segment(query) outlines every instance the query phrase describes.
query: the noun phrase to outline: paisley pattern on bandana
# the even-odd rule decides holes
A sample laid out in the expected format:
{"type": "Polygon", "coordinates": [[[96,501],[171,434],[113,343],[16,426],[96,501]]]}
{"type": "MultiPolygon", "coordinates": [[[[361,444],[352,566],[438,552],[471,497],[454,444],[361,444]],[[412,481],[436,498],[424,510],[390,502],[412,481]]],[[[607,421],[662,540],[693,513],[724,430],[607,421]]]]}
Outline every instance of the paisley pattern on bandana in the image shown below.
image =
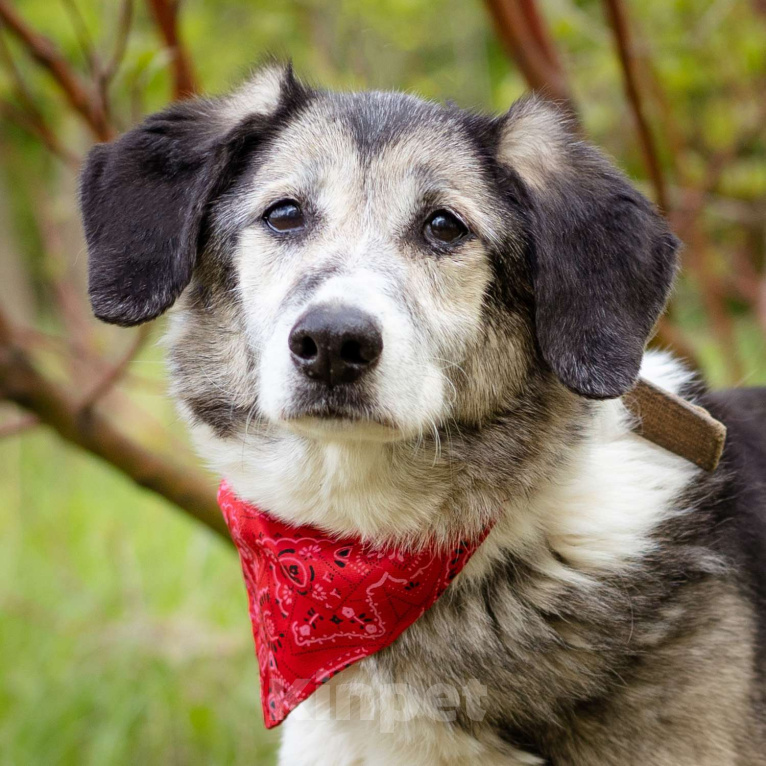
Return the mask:
{"type": "Polygon", "coordinates": [[[262,708],[267,729],[280,724],[291,711],[331,677],[352,664],[388,646],[438,599],[482,542],[489,529],[477,540],[443,551],[425,550],[407,555],[394,550],[375,550],[355,539],[335,539],[312,527],[287,525],[237,498],[224,481],[219,488],[218,501],[240,556],[249,602],[250,612],[260,673],[262,708]]]}

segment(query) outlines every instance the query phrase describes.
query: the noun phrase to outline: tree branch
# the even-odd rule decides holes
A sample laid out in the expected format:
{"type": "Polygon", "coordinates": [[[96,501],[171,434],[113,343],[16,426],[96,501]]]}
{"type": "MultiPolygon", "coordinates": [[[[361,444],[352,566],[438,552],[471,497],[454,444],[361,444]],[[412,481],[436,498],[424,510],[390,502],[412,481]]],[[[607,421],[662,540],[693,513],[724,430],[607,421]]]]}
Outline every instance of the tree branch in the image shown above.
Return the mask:
{"type": "Polygon", "coordinates": [[[33,95],[17,66],[2,34],[0,34],[0,61],[6,69],[15,87],[16,94],[21,108],[6,100],[0,101],[0,113],[39,139],[44,146],[53,154],[68,164],[75,168],[79,167],[80,158],[63,146],[54,132],[48,125],[45,118],[36,103],[33,95]]]}
{"type": "Polygon", "coordinates": [[[657,147],[645,112],[644,105],[639,88],[636,58],[628,26],[627,17],[621,0],[604,0],[615,42],[622,70],[626,96],[635,120],[639,140],[647,167],[654,189],[656,203],[663,212],[668,212],[668,200],[662,167],[657,147]]]}
{"type": "Polygon", "coordinates": [[[102,86],[105,90],[118,71],[127,51],[128,41],[133,19],[133,0],[123,0],[116,32],[113,52],[108,62],[104,67],[101,73],[102,86]]]}
{"type": "MultiPolygon", "coordinates": [[[[98,377],[105,375],[108,367],[106,362],[78,340],[67,336],[48,333],[28,326],[22,327],[16,326],[14,330],[17,342],[21,343],[31,356],[37,357],[38,349],[44,354],[51,354],[60,359],[71,357],[98,377]]],[[[159,387],[151,390],[165,391],[161,381],[136,375],[128,369],[126,376],[132,382],[151,387],[159,387]]]]}
{"type": "Polygon", "coordinates": [[[18,108],[9,102],[0,100],[0,115],[15,123],[24,130],[34,136],[56,157],[75,170],[80,167],[81,159],[66,148],[62,146],[55,135],[44,121],[36,118],[37,116],[18,108]]]}
{"type": "Polygon", "coordinates": [[[85,411],[94,407],[120,380],[125,374],[130,364],[143,347],[150,336],[150,325],[144,325],[137,330],[134,338],[128,349],[118,361],[106,371],[84,398],[80,405],[81,411],[85,411]]]}
{"type": "Polygon", "coordinates": [[[61,0],[69,18],[84,59],[90,73],[95,74],[99,67],[98,58],[93,40],[80,10],[77,4],[77,0],[61,0]]]}
{"type": "Polygon", "coordinates": [[[554,52],[553,45],[548,36],[541,17],[536,8],[534,0],[486,0],[486,4],[501,40],[518,65],[519,69],[530,87],[550,99],[558,102],[576,117],[576,112],[570,90],[563,70],[554,52]]]}
{"type": "Polygon", "coordinates": [[[50,40],[37,32],[28,25],[10,4],[7,0],[0,0],[0,20],[24,47],[32,58],[42,67],[47,70],[59,87],[70,105],[82,118],[99,141],[108,141],[114,134],[97,99],[50,40]]]}
{"type": "Polygon", "coordinates": [[[166,45],[172,54],[174,77],[174,94],[176,99],[186,98],[197,92],[196,80],[190,58],[180,38],[178,30],[178,15],[179,5],[177,0],[147,0],[148,5],[166,45]]]}
{"type": "Polygon", "coordinates": [[[549,62],[553,67],[563,72],[559,57],[543,18],[539,11],[535,0],[519,0],[520,9],[538,46],[549,62]]]}
{"type": "Polygon", "coordinates": [[[116,429],[108,420],[92,409],[83,411],[79,403],[64,390],[37,370],[24,348],[15,341],[10,324],[0,310],[0,396],[26,409],[65,440],[82,448],[117,468],[139,485],[158,494],[180,507],[226,539],[230,540],[224,521],[218,509],[214,490],[206,481],[150,452],[116,429]]]}

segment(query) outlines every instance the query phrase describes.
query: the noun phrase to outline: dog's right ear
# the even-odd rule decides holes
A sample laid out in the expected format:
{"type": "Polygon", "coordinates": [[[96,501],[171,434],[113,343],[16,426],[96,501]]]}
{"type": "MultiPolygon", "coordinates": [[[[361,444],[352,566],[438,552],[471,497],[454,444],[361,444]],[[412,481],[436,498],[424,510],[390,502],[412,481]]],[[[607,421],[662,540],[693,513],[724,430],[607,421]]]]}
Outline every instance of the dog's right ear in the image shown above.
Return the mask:
{"type": "Polygon", "coordinates": [[[128,326],[154,319],[170,307],[189,283],[196,263],[200,233],[209,203],[227,182],[227,172],[235,165],[234,159],[269,129],[276,117],[295,101],[300,85],[294,80],[290,66],[271,65],[258,71],[249,83],[229,97],[213,100],[199,100],[179,103],[155,115],[111,144],[95,145],[88,156],[80,181],[80,201],[89,256],[89,293],[95,316],[107,322],[128,326]]]}

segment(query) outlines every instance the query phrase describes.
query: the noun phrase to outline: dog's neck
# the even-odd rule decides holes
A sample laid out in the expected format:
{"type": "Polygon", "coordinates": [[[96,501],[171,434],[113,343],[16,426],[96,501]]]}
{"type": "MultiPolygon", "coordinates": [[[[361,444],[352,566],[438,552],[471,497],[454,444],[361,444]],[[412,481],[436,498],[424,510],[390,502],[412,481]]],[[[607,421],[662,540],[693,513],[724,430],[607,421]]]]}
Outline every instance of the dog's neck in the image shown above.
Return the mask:
{"type": "MultiPolygon", "coordinates": [[[[606,566],[640,555],[647,549],[649,534],[697,469],[686,461],[642,439],[631,431],[629,415],[620,401],[587,403],[573,398],[546,404],[545,417],[528,402],[494,424],[472,432],[445,429],[440,440],[389,444],[347,441],[318,441],[286,431],[253,429],[237,443],[216,439],[202,426],[194,430],[199,450],[242,498],[288,522],[314,525],[334,534],[359,537],[380,544],[416,545],[427,540],[446,541],[478,533],[492,522],[497,526],[469,569],[479,572],[482,560],[498,545],[540,562],[544,550],[546,563],[555,570],[561,560],[567,561],[567,571],[606,566]]],[[[671,391],[677,391],[687,377],[681,366],[662,355],[648,354],[641,374],[671,391]]]]}
{"type": "Polygon", "coordinates": [[[342,441],[317,441],[287,431],[267,440],[257,437],[249,439],[244,448],[245,460],[226,464],[222,471],[238,495],[284,521],[302,525],[307,524],[344,537],[357,536],[376,542],[399,535],[403,538],[417,536],[428,524],[447,499],[450,489],[442,461],[434,461],[431,451],[403,445],[342,441]]]}

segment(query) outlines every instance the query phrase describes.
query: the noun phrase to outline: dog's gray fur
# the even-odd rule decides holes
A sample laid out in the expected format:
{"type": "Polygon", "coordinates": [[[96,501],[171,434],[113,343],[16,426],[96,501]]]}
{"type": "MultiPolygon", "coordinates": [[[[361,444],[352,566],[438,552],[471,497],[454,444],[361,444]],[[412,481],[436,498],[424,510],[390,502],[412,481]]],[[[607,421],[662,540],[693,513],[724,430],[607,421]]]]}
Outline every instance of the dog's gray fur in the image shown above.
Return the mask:
{"type": "Polygon", "coordinates": [[[629,417],[617,398],[632,386],[674,274],[676,243],[660,216],[597,151],[580,141],[555,108],[532,97],[495,119],[394,94],[335,94],[306,88],[284,66],[267,66],[234,96],[173,106],[111,145],[94,148],[82,178],[82,197],[94,309],[104,320],[129,325],[152,319],[176,302],[171,334],[172,387],[205,457],[249,500],[286,519],[387,544],[415,546],[428,539],[443,544],[496,525],[472,563],[431,610],[387,649],[337,676],[329,690],[349,679],[375,689],[374,717],[386,716],[388,686],[405,683],[410,700],[424,697],[436,684],[485,687],[484,715],[476,716],[461,702],[452,721],[413,720],[386,734],[363,720],[289,720],[282,759],[284,764],[474,763],[598,765],[766,764],[765,646],[766,462],[766,392],[708,395],[672,362],[651,356],[643,360],[643,373],[708,406],[731,427],[723,465],[711,476],[631,434],[629,417]],[[299,377],[290,364],[285,336],[302,310],[313,305],[363,304],[383,327],[384,353],[376,372],[357,384],[325,391],[299,377]],[[433,247],[422,238],[423,221],[437,208],[451,209],[467,223],[471,235],[455,247],[433,247]],[[302,233],[279,239],[261,221],[264,210],[281,197],[300,200],[308,223],[302,233]]]}

